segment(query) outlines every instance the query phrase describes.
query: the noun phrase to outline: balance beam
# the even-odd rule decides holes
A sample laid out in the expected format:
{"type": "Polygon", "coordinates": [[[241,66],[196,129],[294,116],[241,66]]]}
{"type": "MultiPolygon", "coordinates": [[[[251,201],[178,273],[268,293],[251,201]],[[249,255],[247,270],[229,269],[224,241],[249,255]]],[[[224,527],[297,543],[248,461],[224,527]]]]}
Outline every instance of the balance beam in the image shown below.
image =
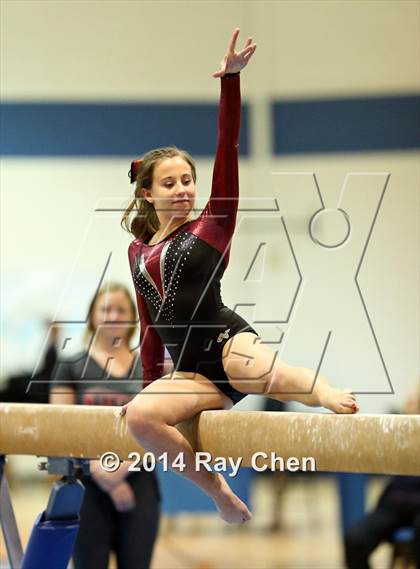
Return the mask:
{"type": "MultiPolygon", "coordinates": [[[[212,457],[243,458],[241,466],[252,466],[251,458],[257,452],[273,453],[286,461],[290,457],[314,457],[317,471],[358,472],[393,474],[420,474],[420,415],[341,415],[326,413],[308,413],[244,411],[223,411],[206,411],[187,421],[176,426],[186,437],[195,451],[207,451],[212,457]]],[[[0,403],[0,454],[16,454],[58,457],[97,458],[107,451],[115,452],[123,461],[131,451],[144,452],[128,431],[125,417],[120,417],[120,407],[64,405],[0,403]]],[[[260,460],[257,465],[270,464],[270,460],[260,460]]]]}

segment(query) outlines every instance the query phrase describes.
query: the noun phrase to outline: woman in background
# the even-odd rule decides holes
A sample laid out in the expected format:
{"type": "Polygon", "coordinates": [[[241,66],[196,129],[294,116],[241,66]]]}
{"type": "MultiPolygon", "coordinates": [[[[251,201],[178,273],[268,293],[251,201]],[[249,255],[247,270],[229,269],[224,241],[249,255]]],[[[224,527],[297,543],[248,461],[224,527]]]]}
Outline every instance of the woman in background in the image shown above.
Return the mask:
{"type": "MultiPolygon", "coordinates": [[[[128,472],[129,462],[123,462],[117,472],[105,472],[99,465],[98,461],[90,461],[90,476],[81,477],[86,490],[80,514],[80,527],[73,555],[75,569],[107,569],[110,550],[115,550],[119,569],[145,569],[149,567],[158,530],[160,510],[160,496],[155,472],[128,472]]],[[[140,360],[134,357],[130,347],[130,342],[135,332],[136,309],[128,289],[121,284],[111,283],[99,289],[90,303],[85,338],[88,349],[63,362],[58,362],[54,371],[52,388],[50,394],[50,404],[124,405],[141,390],[142,379],[140,360]]]]}

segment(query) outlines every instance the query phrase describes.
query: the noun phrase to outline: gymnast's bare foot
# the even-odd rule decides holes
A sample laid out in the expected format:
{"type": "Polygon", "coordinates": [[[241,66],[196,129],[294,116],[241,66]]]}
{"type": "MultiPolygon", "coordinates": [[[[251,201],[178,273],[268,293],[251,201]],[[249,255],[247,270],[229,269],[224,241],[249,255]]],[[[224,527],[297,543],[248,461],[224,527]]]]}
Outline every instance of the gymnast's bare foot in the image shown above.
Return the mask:
{"type": "Polygon", "coordinates": [[[351,391],[350,389],[342,390],[327,386],[320,397],[320,401],[322,406],[336,413],[343,414],[353,414],[358,412],[359,408],[357,404],[356,397],[351,391]]]}
{"type": "Polygon", "coordinates": [[[214,501],[222,519],[228,523],[243,523],[251,519],[252,515],[245,504],[234,494],[222,475],[218,474],[218,488],[214,492],[210,494],[214,501]]]}

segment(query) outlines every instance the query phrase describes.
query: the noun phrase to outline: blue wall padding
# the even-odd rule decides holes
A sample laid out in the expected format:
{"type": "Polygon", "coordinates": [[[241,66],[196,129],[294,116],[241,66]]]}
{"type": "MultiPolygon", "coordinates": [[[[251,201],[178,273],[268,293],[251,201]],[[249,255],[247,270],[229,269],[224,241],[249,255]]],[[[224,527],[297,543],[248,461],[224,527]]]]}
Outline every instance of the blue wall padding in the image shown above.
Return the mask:
{"type": "Polygon", "coordinates": [[[358,521],[362,518],[365,512],[366,496],[366,488],[369,477],[369,475],[361,473],[340,473],[336,473],[339,492],[341,520],[342,533],[344,533],[358,521]]]}
{"type": "Polygon", "coordinates": [[[304,100],[290,100],[274,101],[272,108],[273,136],[273,151],[274,155],[295,154],[324,153],[415,150],[420,147],[419,127],[420,123],[420,99],[418,95],[401,94],[400,96],[379,96],[349,97],[332,99],[304,100]]]}
{"type": "MultiPolygon", "coordinates": [[[[156,469],[160,485],[162,497],[162,510],[165,514],[170,515],[177,514],[183,512],[216,512],[216,508],[211,498],[206,495],[201,489],[188,480],[176,473],[169,470],[165,472],[159,464],[156,469]]],[[[241,468],[237,475],[233,477],[228,476],[229,471],[224,474],[229,485],[236,494],[250,507],[250,492],[252,484],[255,478],[255,472],[250,468],[241,468]]]]}
{"type": "MultiPolygon", "coordinates": [[[[81,157],[104,156],[126,156],[133,159],[154,148],[175,145],[188,151],[195,157],[213,157],[216,150],[218,105],[201,103],[70,103],[8,102],[1,104],[0,154],[6,156],[74,156],[81,157]]],[[[240,155],[248,155],[248,105],[243,103],[242,109],[239,151],[240,155]]]]}

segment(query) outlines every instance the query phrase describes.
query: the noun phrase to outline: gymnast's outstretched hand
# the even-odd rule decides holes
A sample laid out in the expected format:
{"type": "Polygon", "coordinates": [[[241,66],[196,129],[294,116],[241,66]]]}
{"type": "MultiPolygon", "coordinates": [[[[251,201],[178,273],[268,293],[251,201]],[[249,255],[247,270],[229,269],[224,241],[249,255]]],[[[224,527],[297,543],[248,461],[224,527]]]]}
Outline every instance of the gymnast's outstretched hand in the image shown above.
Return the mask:
{"type": "Polygon", "coordinates": [[[220,64],[220,69],[213,74],[213,77],[218,78],[223,76],[227,73],[235,73],[241,71],[247,64],[255,51],[257,46],[249,36],[243,49],[239,52],[235,52],[236,43],[240,32],[240,28],[236,28],[233,33],[228,49],[220,64]]]}

